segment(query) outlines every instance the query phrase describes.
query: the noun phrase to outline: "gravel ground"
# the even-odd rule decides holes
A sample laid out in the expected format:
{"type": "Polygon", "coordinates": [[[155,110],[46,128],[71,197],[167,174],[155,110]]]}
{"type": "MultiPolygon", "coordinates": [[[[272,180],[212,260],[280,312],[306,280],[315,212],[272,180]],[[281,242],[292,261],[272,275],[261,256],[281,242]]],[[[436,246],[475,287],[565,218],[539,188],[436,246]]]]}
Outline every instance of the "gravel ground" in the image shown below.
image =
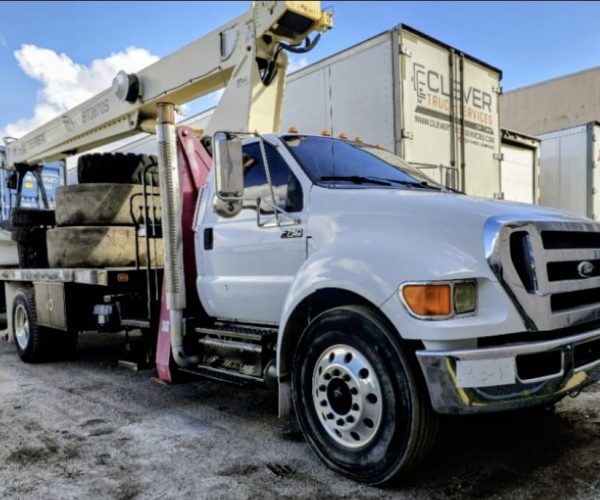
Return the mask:
{"type": "Polygon", "coordinates": [[[566,398],[553,413],[527,413],[445,419],[433,453],[418,471],[399,485],[383,489],[362,486],[334,474],[314,458],[292,419],[277,419],[275,395],[265,390],[249,390],[209,381],[167,386],[152,380],[152,371],[133,372],[117,367],[116,361],[123,347],[119,336],[83,335],[75,361],[26,366],[18,360],[13,346],[0,340],[0,498],[237,498],[307,497],[448,498],[494,497],[499,498],[600,498],[600,385],[587,389],[576,399],[566,398]]]}

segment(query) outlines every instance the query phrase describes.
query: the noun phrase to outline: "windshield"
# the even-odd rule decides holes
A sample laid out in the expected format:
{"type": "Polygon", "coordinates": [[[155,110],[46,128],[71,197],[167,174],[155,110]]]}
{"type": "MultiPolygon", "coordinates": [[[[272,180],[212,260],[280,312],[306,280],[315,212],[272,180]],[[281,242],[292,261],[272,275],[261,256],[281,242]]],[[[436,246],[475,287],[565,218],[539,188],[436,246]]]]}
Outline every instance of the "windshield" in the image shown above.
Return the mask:
{"type": "Polygon", "coordinates": [[[406,186],[441,190],[443,187],[421,172],[394,154],[381,148],[361,143],[327,137],[309,136],[294,136],[283,136],[284,142],[294,157],[314,182],[329,187],[341,187],[350,184],[359,184],[371,187],[380,186],[406,186]]]}

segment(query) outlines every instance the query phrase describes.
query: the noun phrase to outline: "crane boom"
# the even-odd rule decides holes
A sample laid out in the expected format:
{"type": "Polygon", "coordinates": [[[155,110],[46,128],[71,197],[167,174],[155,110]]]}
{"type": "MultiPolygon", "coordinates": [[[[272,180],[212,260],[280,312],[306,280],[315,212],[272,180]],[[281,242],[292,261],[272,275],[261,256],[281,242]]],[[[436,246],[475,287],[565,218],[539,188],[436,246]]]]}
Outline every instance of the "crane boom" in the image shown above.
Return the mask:
{"type": "Polygon", "coordinates": [[[82,152],[142,131],[153,133],[157,116],[157,104],[163,101],[179,105],[224,87],[224,94],[206,132],[226,128],[230,130],[268,132],[279,128],[287,58],[282,48],[300,49],[301,42],[314,32],[321,32],[331,27],[332,21],[330,13],[322,11],[318,1],[254,1],[248,12],[133,75],[120,72],[110,88],[18,139],[7,143],[7,156],[5,168],[12,169],[18,164],[35,165],[43,160],[51,161],[82,152]]]}

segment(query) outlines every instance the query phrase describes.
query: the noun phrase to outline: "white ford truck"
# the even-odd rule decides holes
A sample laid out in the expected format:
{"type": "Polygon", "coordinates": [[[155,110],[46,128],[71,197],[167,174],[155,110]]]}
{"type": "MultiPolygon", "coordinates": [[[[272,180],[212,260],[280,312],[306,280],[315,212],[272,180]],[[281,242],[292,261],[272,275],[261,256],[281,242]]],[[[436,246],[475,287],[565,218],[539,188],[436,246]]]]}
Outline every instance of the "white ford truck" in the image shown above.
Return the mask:
{"type": "Polygon", "coordinates": [[[364,143],[320,136],[268,133],[279,128],[287,51],[310,50],[316,39],[301,43],[311,32],[329,29],[332,19],[314,2],[259,2],[245,15],[134,75],[118,74],[111,88],[8,146],[6,168],[26,171],[42,160],[61,158],[146,129],[158,134],[158,162],[124,156],[94,155],[79,161],[79,185],[60,187],[56,194],[55,213],[19,213],[19,231],[34,230],[39,244],[27,265],[0,271],[5,287],[10,334],[23,361],[40,362],[58,347],[64,352],[75,347],[78,332],[141,329],[155,346],[158,377],[170,382],[182,371],[242,384],[265,384],[278,388],[281,415],[294,408],[303,432],[316,455],[334,470],[359,481],[379,485],[403,473],[427,454],[436,436],[438,415],[496,411],[550,404],[598,380],[600,363],[600,224],[574,215],[533,206],[472,198],[442,187],[390,152],[364,143]],[[226,81],[224,96],[205,132],[175,126],[175,105],[213,90],[226,81]]]}

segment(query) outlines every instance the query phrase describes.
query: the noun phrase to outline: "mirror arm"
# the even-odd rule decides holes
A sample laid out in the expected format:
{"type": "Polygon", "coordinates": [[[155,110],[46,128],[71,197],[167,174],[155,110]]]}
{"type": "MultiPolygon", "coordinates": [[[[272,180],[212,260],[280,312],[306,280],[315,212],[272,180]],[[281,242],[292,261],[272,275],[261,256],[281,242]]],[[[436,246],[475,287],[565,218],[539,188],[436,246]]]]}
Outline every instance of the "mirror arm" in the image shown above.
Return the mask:
{"type": "Polygon", "coordinates": [[[294,217],[289,214],[284,210],[277,206],[261,198],[256,198],[257,227],[265,227],[265,225],[269,223],[263,223],[260,218],[261,203],[265,204],[275,211],[276,219],[276,225],[278,226],[282,225],[278,215],[281,215],[290,220],[292,224],[300,224],[300,219],[294,217]]]}

